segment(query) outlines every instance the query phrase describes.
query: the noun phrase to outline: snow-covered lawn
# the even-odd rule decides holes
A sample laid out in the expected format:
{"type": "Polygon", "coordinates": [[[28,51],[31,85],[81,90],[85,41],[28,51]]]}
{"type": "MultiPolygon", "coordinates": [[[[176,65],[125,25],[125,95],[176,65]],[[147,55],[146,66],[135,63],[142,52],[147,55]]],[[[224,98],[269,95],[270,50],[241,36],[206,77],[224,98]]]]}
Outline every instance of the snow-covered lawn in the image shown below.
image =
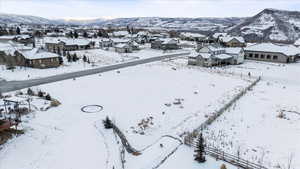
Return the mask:
{"type": "Polygon", "coordinates": [[[300,81],[297,77],[300,72],[300,63],[290,64],[279,64],[260,62],[255,62],[249,61],[242,65],[235,67],[233,66],[225,68],[226,71],[243,72],[251,72],[251,74],[262,75],[262,81],[251,91],[233,106],[232,109],[226,112],[214,123],[209,128],[205,135],[209,144],[222,149],[229,153],[236,154],[239,149],[242,158],[247,159],[254,162],[261,163],[268,168],[276,168],[287,169],[288,161],[292,158],[291,169],[296,169],[300,167],[300,116],[300,81]],[[282,118],[279,118],[280,112],[282,112],[282,118]]]}
{"type": "Polygon", "coordinates": [[[64,59],[64,64],[57,68],[41,69],[37,69],[22,67],[18,67],[14,70],[6,70],[6,65],[0,65],[0,79],[11,80],[25,80],[32,79],[49,76],[66,73],[74,72],[89,69],[91,69],[103,66],[115,64],[122,62],[132,61],[132,60],[152,57],[159,56],[167,54],[184,52],[191,49],[183,49],[164,52],[161,50],[150,49],[148,46],[141,50],[132,52],[134,53],[121,54],[116,52],[112,49],[108,51],[100,49],[96,49],[84,50],[74,52],[70,52],[71,54],[76,53],[80,59],[76,62],[68,62],[66,56],[64,59]],[[88,57],[91,63],[90,64],[86,63],[81,59],[84,55],[88,57]]]}
{"type": "MultiPolygon", "coordinates": [[[[116,124],[124,133],[132,146],[138,150],[143,150],[141,156],[135,157],[126,153],[125,158],[125,168],[152,168],[179,145],[177,140],[161,137],[165,135],[171,135],[177,137],[184,132],[193,129],[199,125],[213,112],[229,100],[243,88],[249,84],[249,80],[242,80],[240,76],[204,71],[200,69],[183,66],[186,61],[181,59],[177,61],[159,62],[137,66],[101,74],[95,75],[38,86],[44,91],[48,92],[62,103],[59,107],[51,109],[45,112],[37,112],[35,118],[29,120],[21,125],[27,130],[23,136],[13,139],[10,143],[6,144],[0,152],[0,169],[14,169],[49,168],[53,169],[58,168],[90,168],[120,168],[120,146],[111,130],[105,130],[101,128],[103,119],[107,116],[111,117],[116,124]],[[87,113],[81,112],[81,108],[87,105],[103,105],[103,110],[96,113],[87,113]],[[148,149],[144,148],[150,145],[148,149]]],[[[172,160],[174,164],[167,164],[164,168],[173,169],[178,161],[172,160]]],[[[192,150],[190,156],[185,158],[192,158],[192,150]]],[[[175,156],[180,157],[176,151],[175,156]]],[[[221,165],[217,162],[217,168],[221,165]]]]}

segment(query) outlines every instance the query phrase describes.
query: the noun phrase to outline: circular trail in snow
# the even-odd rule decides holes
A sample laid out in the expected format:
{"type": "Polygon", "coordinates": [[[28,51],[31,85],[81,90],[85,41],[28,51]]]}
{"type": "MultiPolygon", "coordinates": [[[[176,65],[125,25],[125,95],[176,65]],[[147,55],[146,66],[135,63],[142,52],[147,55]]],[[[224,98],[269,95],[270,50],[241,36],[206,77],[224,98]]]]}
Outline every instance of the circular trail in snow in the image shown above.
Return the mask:
{"type": "Polygon", "coordinates": [[[103,106],[99,105],[88,105],[81,108],[82,113],[83,112],[88,113],[95,113],[99,112],[103,110],[103,106]]]}

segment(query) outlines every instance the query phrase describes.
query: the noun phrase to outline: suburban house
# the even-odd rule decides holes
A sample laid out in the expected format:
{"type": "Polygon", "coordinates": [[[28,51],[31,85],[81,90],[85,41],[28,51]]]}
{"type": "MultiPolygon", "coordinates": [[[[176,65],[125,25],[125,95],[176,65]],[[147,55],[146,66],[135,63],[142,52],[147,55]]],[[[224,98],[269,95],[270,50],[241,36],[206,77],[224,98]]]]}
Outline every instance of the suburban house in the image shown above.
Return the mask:
{"type": "Polygon", "coordinates": [[[31,44],[30,45],[34,43],[34,41],[35,41],[33,36],[27,35],[18,35],[14,37],[13,41],[17,42],[18,43],[25,44],[23,45],[27,45],[31,44]]]}
{"type": "Polygon", "coordinates": [[[195,53],[190,56],[188,60],[188,64],[191,65],[195,65],[208,67],[221,65],[236,64],[240,64],[244,62],[244,50],[241,48],[223,48],[219,46],[215,45],[207,45],[199,49],[199,53],[195,53]]]}
{"type": "Polygon", "coordinates": [[[224,46],[227,47],[245,47],[246,45],[245,41],[243,37],[231,36],[223,36],[219,38],[219,43],[224,46]]]}
{"type": "Polygon", "coordinates": [[[37,68],[51,68],[60,66],[62,62],[62,60],[60,56],[56,54],[48,52],[44,50],[37,48],[21,48],[14,46],[10,44],[0,44],[0,64],[4,64],[8,66],[8,67],[21,66],[37,68]]]}
{"type": "Polygon", "coordinates": [[[28,67],[44,69],[45,68],[52,68],[59,67],[61,64],[62,60],[60,56],[54,53],[48,52],[39,48],[35,48],[31,50],[16,51],[15,55],[17,59],[17,60],[21,61],[22,64],[17,66],[24,66],[28,67]]]}
{"type": "Polygon", "coordinates": [[[112,41],[114,40],[108,39],[101,39],[103,40],[99,41],[99,47],[102,48],[106,48],[113,47],[114,42],[112,41]]]}
{"type": "Polygon", "coordinates": [[[285,63],[295,62],[296,60],[300,55],[300,49],[292,45],[277,44],[271,43],[259,43],[261,44],[256,44],[249,46],[245,48],[245,53],[246,59],[262,61],[285,63]]]}
{"type": "Polygon", "coordinates": [[[115,51],[119,53],[131,53],[133,50],[132,46],[129,44],[119,44],[115,45],[115,51]]]}
{"type": "Polygon", "coordinates": [[[116,31],[112,33],[112,36],[116,38],[122,38],[128,35],[129,34],[128,31],[116,31]]]}
{"type": "Polygon", "coordinates": [[[159,38],[155,40],[156,41],[151,42],[151,48],[154,49],[170,50],[174,50],[179,49],[179,47],[178,40],[172,39],[161,39],[159,38]]]}
{"type": "Polygon", "coordinates": [[[84,39],[80,39],[62,38],[46,38],[45,40],[45,44],[46,48],[48,51],[56,53],[58,50],[63,51],[68,51],[83,50],[92,48],[94,43],[88,40],[84,39]]]}
{"type": "Polygon", "coordinates": [[[206,36],[201,34],[197,33],[184,32],[180,34],[180,38],[183,40],[192,41],[200,41],[206,38],[206,36]]]}
{"type": "Polygon", "coordinates": [[[218,38],[224,37],[229,35],[227,33],[223,33],[217,32],[218,33],[214,33],[210,38],[214,40],[216,42],[220,39],[218,38]]]}

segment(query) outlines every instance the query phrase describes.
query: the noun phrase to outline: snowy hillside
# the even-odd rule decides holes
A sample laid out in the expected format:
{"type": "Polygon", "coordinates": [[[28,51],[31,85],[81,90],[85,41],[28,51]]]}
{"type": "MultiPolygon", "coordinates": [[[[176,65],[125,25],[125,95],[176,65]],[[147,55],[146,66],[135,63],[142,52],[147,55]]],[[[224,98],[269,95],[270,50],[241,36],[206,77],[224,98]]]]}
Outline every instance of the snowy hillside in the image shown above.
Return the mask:
{"type": "Polygon", "coordinates": [[[104,22],[96,23],[97,24],[104,25],[125,26],[130,25],[138,27],[147,27],[175,29],[188,30],[212,31],[220,31],[237,24],[243,21],[245,19],[241,18],[169,18],[149,17],[140,17],[136,18],[120,18],[116,19],[108,20],[104,22]]]}
{"type": "Polygon", "coordinates": [[[294,41],[300,37],[300,12],[292,11],[287,11],[272,9],[266,9],[261,12],[253,17],[247,19],[242,23],[229,29],[230,33],[239,34],[245,36],[246,40],[262,40],[285,41],[294,41]]]}
{"type": "Polygon", "coordinates": [[[12,24],[16,23],[31,24],[58,24],[59,22],[47,19],[41,17],[25,15],[20,15],[8,14],[4,14],[0,13],[0,24],[12,24]]]}

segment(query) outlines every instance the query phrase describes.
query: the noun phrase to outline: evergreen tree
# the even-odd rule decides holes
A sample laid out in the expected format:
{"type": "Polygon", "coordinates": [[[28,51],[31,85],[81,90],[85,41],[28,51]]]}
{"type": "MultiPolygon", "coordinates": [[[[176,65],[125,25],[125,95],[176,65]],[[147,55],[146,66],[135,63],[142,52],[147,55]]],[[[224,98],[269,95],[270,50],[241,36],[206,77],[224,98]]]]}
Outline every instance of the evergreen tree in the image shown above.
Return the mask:
{"type": "Polygon", "coordinates": [[[20,28],[18,26],[16,29],[16,32],[19,36],[21,33],[20,28]]]}
{"type": "Polygon", "coordinates": [[[72,62],[72,58],[69,52],[67,52],[67,58],[68,62],[72,62]]]}
{"type": "Polygon", "coordinates": [[[47,94],[45,97],[46,100],[51,101],[52,99],[50,95],[51,94],[47,94]]]}
{"type": "Polygon", "coordinates": [[[107,116],[105,120],[103,120],[103,122],[105,129],[109,129],[113,128],[113,125],[111,121],[107,116]]]}
{"type": "Polygon", "coordinates": [[[38,97],[43,97],[44,95],[45,94],[41,91],[38,92],[38,97]]]}
{"type": "Polygon", "coordinates": [[[84,31],[83,36],[84,38],[88,38],[88,35],[86,31],[84,31]]]}
{"type": "Polygon", "coordinates": [[[82,61],[87,62],[87,58],[84,54],[83,59],[84,60],[82,61]]]}
{"type": "Polygon", "coordinates": [[[74,35],[72,31],[71,30],[68,34],[68,35],[70,38],[74,38],[74,35]]]}
{"type": "Polygon", "coordinates": [[[74,33],[74,38],[76,38],[76,40],[79,36],[77,32],[75,30],[74,33]]]}
{"type": "Polygon", "coordinates": [[[126,28],[128,33],[131,34],[131,30],[128,24],[126,28]]]}
{"type": "Polygon", "coordinates": [[[97,33],[94,33],[93,37],[96,38],[97,38],[97,33]]]}
{"type": "Polygon", "coordinates": [[[202,134],[203,133],[201,133],[198,139],[197,146],[195,152],[196,152],[195,159],[197,161],[200,163],[204,163],[206,160],[204,154],[205,154],[204,145],[204,140],[202,134]]]}
{"type": "Polygon", "coordinates": [[[63,63],[63,58],[61,57],[59,57],[59,64],[62,65],[63,63]]]}
{"type": "Polygon", "coordinates": [[[28,95],[33,96],[34,94],[33,90],[30,88],[28,88],[27,93],[28,95]]]}
{"type": "Polygon", "coordinates": [[[77,55],[75,54],[77,53],[74,53],[72,58],[73,62],[76,62],[78,59],[77,55]]]}

